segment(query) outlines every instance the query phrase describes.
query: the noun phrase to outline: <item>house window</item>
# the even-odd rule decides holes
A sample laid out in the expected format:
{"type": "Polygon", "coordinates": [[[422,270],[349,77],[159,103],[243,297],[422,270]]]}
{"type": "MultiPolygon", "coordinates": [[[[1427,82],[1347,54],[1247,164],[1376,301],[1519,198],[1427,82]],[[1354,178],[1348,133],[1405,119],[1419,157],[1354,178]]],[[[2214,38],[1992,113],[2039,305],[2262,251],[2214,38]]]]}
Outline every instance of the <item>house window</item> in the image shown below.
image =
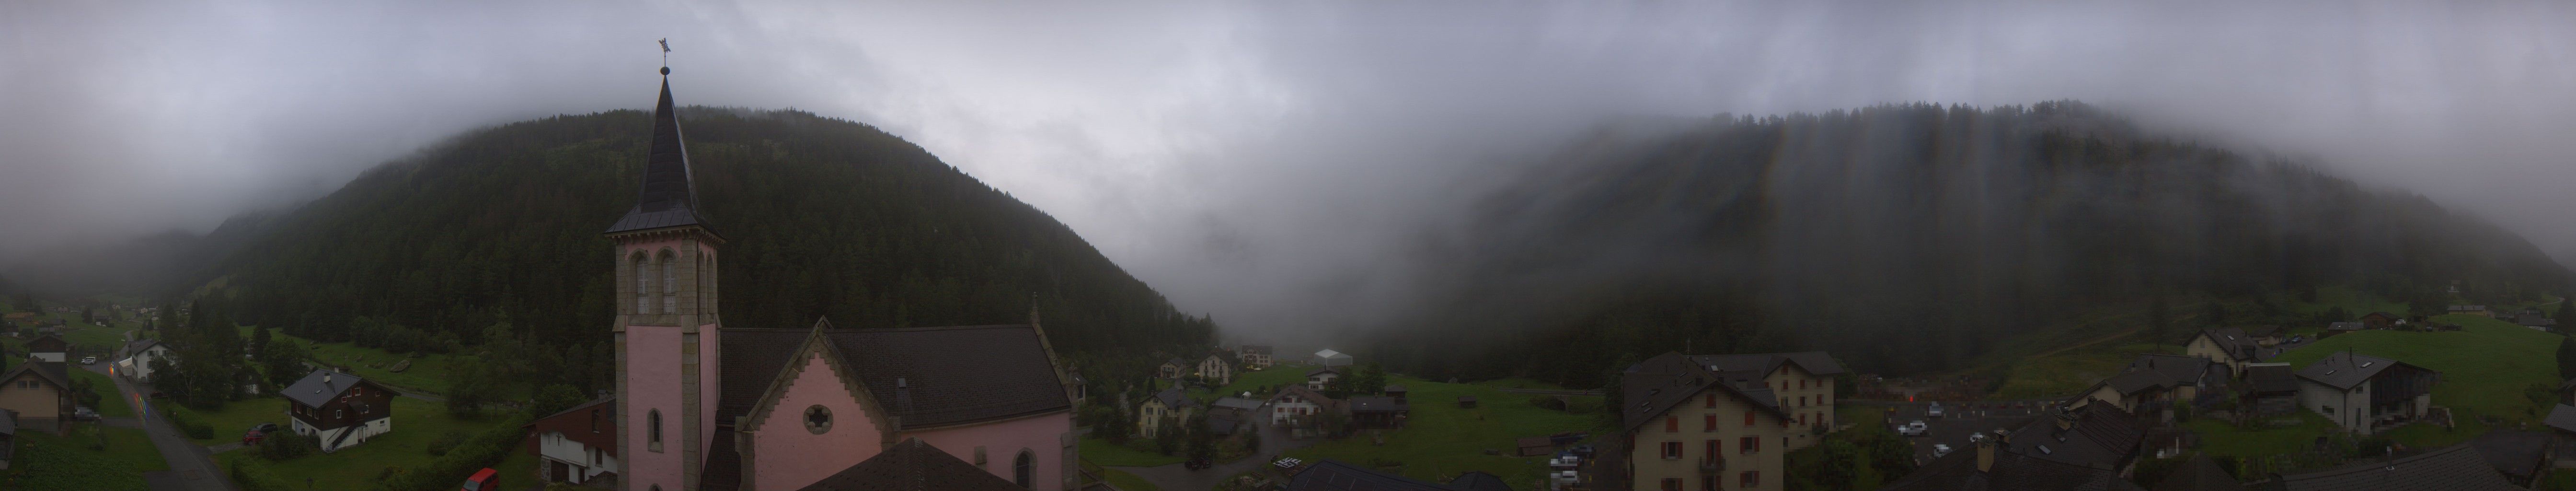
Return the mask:
{"type": "Polygon", "coordinates": [[[1665,426],[1665,432],[1679,432],[1678,417],[1673,415],[1668,415],[1665,426]]]}
{"type": "Polygon", "coordinates": [[[1808,406],[1808,398],[1805,396],[1800,396],[1798,400],[1801,407],[1808,406]]]}
{"type": "Polygon", "coordinates": [[[1708,431],[1712,432],[1717,430],[1718,424],[1716,415],[1712,414],[1704,415],[1704,431],[1708,431]]]}
{"type": "Polygon", "coordinates": [[[1664,491],[1683,491],[1682,478],[1663,478],[1661,481],[1661,489],[1664,491]]]}
{"type": "Polygon", "coordinates": [[[1751,427],[1756,425],[1756,412],[1753,410],[1746,410],[1744,413],[1744,425],[1747,427],[1751,427]]]}
{"type": "Polygon", "coordinates": [[[1683,450],[1682,442],[1677,441],[1664,442],[1661,446],[1662,454],[1662,458],[1667,459],[1677,459],[1681,458],[1683,450]]]}
{"type": "Polygon", "coordinates": [[[1014,468],[1014,482],[1023,488],[1033,486],[1034,466],[1034,453],[1027,449],[1023,449],[1015,459],[1014,468]]]}
{"type": "Polygon", "coordinates": [[[1741,474],[1740,481],[1740,486],[1748,488],[1757,487],[1760,482],[1758,471],[1746,471],[1741,474]]]}
{"type": "Polygon", "coordinates": [[[598,434],[601,430],[601,413],[599,409],[594,409],[589,413],[590,419],[590,431],[598,434]]]}
{"type": "Polygon", "coordinates": [[[1801,414],[1797,415],[1797,420],[1800,425],[1806,425],[1806,414],[1801,414]]]}
{"type": "Polygon", "coordinates": [[[1722,447],[1721,440],[1715,439],[1704,440],[1704,450],[1703,461],[1708,462],[1715,462],[1722,458],[1722,447]]]}
{"type": "Polygon", "coordinates": [[[1713,392],[1705,395],[1704,402],[1704,408],[1715,408],[1717,403],[1717,395],[1713,392]]]}
{"type": "Polygon", "coordinates": [[[1758,452],[1760,439],[1759,437],[1742,437],[1739,444],[1741,454],[1752,454],[1758,452]]]}

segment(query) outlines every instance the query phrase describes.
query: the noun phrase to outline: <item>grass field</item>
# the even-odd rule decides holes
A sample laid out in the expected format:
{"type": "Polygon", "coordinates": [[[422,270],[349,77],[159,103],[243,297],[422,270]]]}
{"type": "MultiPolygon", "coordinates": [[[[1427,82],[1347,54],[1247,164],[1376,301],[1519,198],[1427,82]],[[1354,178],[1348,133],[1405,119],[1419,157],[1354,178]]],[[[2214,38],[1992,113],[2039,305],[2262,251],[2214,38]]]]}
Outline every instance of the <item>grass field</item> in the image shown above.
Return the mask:
{"type": "MultiPolygon", "coordinates": [[[[273,339],[293,339],[309,348],[316,363],[338,367],[348,367],[355,375],[408,392],[436,395],[446,390],[452,365],[456,363],[471,363],[471,357],[435,354],[423,354],[416,358],[411,358],[412,365],[399,374],[385,369],[406,357],[377,349],[359,347],[349,343],[321,343],[288,335],[278,330],[271,330],[273,339]]],[[[250,336],[246,325],[244,337],[250,336]]]]}
{"type": "Polygon", "coordinates": [[[2204,418],[2183,422],[2181,426],[2202,436],[2202,451],[2214,456],[2229,456],[2242,458],[2251,465],[2273,456],[2303,452],[2313,447],[2315,439],[2341,430],[2322,416],[2309,411],[2298,411],[2295,417],[2301,421],[2299,425],[2273,428],[2259,423],[2253,428],[2240,428],[2222,421],[2204,418]]]}
{"type": "Polygon", "coordinates": [[[2013,363],[2007,373],[2005,382],[1994,394],[1995,398],[2010,399],[2069,396],[2092,386],[2096,383],[2118,373],[2140,353],[2180,354],[2181,348],[2172,344],[2105,343],[2100,345],[2043,356],[2029,358],[2013,363]]]}
{"type": "MultiPolygon", "coordinates": [[[[2356,317],[2376,311],[2383,311],[2403,315],[2409,310],[2405,303],[2382,298],[2375,294],[2358,290],[2345,286],[2327,286],[2318,289],[2316,303],[2295,303],[2289,308],[2294,312],[2311,315],[2322,313],[2336,307],[2341,307],[2350,315],[2356,317]]],[[[2320,330],[2323,326],[2313,326],[2320,330]]]]}
{"type": "MultiPolygon", "coordinates": [[[[221,409],[214,411],[203,411],[190,409],[165,399],[151,401],[153,406],[167,413],[175,413],[190,420],[206,423],[215,429],[211,438],[196,440],[200,445],[209,445],[239,441],[247,430],[258,423],[276,423],[284,427],[288,424],[286,412],[287,400],[277,397],[264,397],[230,402],[221,409]]],[[[406,400],[398,398],[396,406],[397,431],[406,416],[399,401],[406,400]]]]}
{"type": "Polygon", "coordinates": [[[2538,421],[2546,409],[2521,395],[2532,384],[2557,385],[2555,350],[2562,336],[2533,330],[2486,317],[2447,314],[2434,320],[2462,325],[2460,332],[2363,331],[2329,338],[2285,354],[2275,360],[2303,367],[2332,353],[2349,349],[2360,354],[2392,359],[2442,372],[2433,392],[2433,404],[2453,409],[2460,428],[2448,432],[2430,426],[2401,428],[2390,433],[2400,443],[2427,448],[2452,444],[2472,438],[2485,429],[2476,416],[2494,416],[2510,424],[2538,421]]]}
{"type": "Polygon", "coordinates": [[[1080,455],[1082,459],[1103,466],[1138,467],[1151,467],[1184,462],[1184,458],[1177,456],[1166,456],[1158,453],[1138,450],[1097,438],[1085,438],[1080,441],[1080,455]]]}
{"type": "Polygon", "coordinates": [[[1117,489],[1124,491],[1161,491],[1159,487],[1154,485],[1150,482],[1132,474],[1116,470],[1103,470],[1102,475],[1104,480],[1117,489]]]}
{"type": "Polygon", "coordinates": [[[1385,462],[1401,463],[1398,473],[1414,478],[1443,481],[1467,471],[1491,472],[1509,482],[1535,482],[1544,476],[1544,457],[1512,457],[1516,438],[1543,435],[1564,431],[1592,431],[1598,434],[1608,430],[1598,397],[1577,397],[1574,406],[1591,409],[1590,413],[1576,414],[1541,408],[1530,404],[1531,395],[1506,393],[1491,385],[1438,383],[1398,375],[1389,381],[1409,388],[1412,411],[1406,428],[1383,432],[1385,445],[1374,445],[1368,431],[1347,439],[1322,441],[1310,447],[1285,452],[1285,456],[1306,459],[1333,459],[1364,466],[1385,462]],[[1481,401],[1476,409],[1461,409],[1452,402],[1460,395],[1473,395],[1481,401]],[[1487,449],[1500,450],[1503,455],[1486,455],[1487,449]]]}
{"type": "Polygon", "coordinates": [[[100,403],[94,408],[100,415],[108,417],[130,417],[135,415],[133,408],[122,395],[111,378],[107,375],[75,367],[68,370],[75,380],[87,380],[101,397],[100,403]]]}
{"type": "MultiPolygon", "coordinates": [[[[427,445],[446,432],[460,432],[469,438],[503,419],[497,416],[481,420],[460,420],[449,415],[440,404],[408,398],[393,398],[393,428],[390,432],[335,452],[268,464],[273,474],[292,483],[300,484],[308,477],[313,479],[315,489],[371,489],[377,476],[389,467],[411,468],[435,458],[426,452],[427,445]]],[[[506,489],[525,489],[535,481],[523,472],[519,475],[504,474],[506,489]],[[509,484],[514,476],[518,484],[509,484]]],[[[219,464],[228,464],[230,459],[259,458],[245,449],[216,454],[219,464]]],[[[237,439],[239,428],[229,429],[237,439]]],[[[227,431],[226,427],[218,426],[219,435],[227,431]]]]}
{"type": "Polygon", "coordinates": [[[78,425],[69,435],[59,436],[30,431],[17,435],[18,449],[11,466],[15,489],[77,491],[128,491],[144,489],[143,472],[168,470],[167,464],[142,430],[129,428],[101,428],[94,425],[78,425]],[[89,445],[98,439],[102,431],[108,443],[104,450],[90,450],[89,445]]]}

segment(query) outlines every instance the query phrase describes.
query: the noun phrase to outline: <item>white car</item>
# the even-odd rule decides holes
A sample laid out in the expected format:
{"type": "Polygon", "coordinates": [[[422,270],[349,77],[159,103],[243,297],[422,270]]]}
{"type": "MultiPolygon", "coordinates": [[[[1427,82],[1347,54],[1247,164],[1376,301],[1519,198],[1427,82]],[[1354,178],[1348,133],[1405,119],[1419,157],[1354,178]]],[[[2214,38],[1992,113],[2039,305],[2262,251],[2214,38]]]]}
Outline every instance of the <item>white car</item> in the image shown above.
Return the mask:
{"type": "Polygon", "coordinates": [[[93,356],[94,357],[85,357],[81,360],[81,364],[94,364],[97,362],[97,358],[93,356]]]}
{"type": "Polygon", "coordinates": [[[1937,458],[1944,456],[1952,451],[1951,447],[1945,444],[1934,444],[1932,457],[1937,458]]]}
{"type": "Polygon", "coordinates": [[[1930,404],[1927,413],[1928,417],[1936,418],[1943,417],[1945,413],[1944,408],[1939,403],[1935,402],[1930,404]]]}
{"type": "Polygon", "coordinates": [[[1928,426],[1924,421],[1918,420],[1898,426],[1898,431],[1905,436],[1924,436],[1928,431],[1928,426]]]}

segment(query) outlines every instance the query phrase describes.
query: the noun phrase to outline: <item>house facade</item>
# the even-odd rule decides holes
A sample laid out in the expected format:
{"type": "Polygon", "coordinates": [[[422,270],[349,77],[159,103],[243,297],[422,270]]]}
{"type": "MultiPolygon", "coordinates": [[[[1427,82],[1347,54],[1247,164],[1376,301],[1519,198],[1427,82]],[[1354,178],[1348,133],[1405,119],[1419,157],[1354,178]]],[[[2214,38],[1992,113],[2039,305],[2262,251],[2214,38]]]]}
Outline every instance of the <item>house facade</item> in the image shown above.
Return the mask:
{"type": "Polygon", "coordinates": [[[26,344],[30,358],[37,361],[61,363],[66,361],[69,344],[58,336],[49,333],[40,335],[30,340],[26,344]]]}
{"type": "Polygon", "coordinates": [[[1792,415],[1783,409],[1761,373],[1749,371],[1715,371],[1683,354],[1667,353],[1626,368],[1620,387],[1629,406],[1623,409],[1623,433],[1619,481],[1627,484],[1614,489],[1645,490],[1691,489],[1782,490],[1788,433],[1805,431],[1792,428],[1792,415]]]}
{"type": "Polygon", "coordinates": [[[1252,370],[1262,370],[1273,366],[1273,347],[1266,345],[1243,345],[1240,349],[1243,367],[1252,370]]]}
{"type": "Polygon", "coordinates": [[[117,372],[137,381],[148,382],[152,381],[152,366],[154,360],[170,360],[169,363],[175,365],[176,361],[169,358],[170,348],[154,339],[144,339],[128,343],[121,352],[123,356],[115,363],[117,372]]]}
{"type": "Polygon", "coordinates": [[[1757,373],[1778,400],[1777,405],[1787,416],[1795,430],[1786,435],[1788,449],[1804,449],[1821,441],[1816,428],[1832,429],[1836,423],[1834,376],[1848,372],[1834,358],[1823,352],[1693,355],[1692,360],[1712,371],[1757,373]]]}
{"type": "Polygon", "coordinates": [[[1326,390],[1335,381],[1343,376],[1339,369],[1332,367],[1321,367],[1309,371],[1305,377],[1305,384],[1309,389],[1319,391],[1326,390]]]}
{"type": "Polygon", "coordinates": [[[0,374],[0,409],[15,413],[19,428],[59,434],[68,426],[75,402],[68,370],[63,363],[28,361],[0,374]]]}
{"type": "Polygon", "coordinates": [[[1173,358],[1158,366],[1158,376],[1164,379],[1177,380],[1188,374],[1192,373],[1194,366],[1187,360],[1180,358],[1173,358]]]}
{"type": "Polygon", "coordinates": [[[375,436],[390,432],[392,420],[391,401],[397,394],[393,390],[349,374],[323,369],[314,371],[280,392],[288,399],[289,429],[296,434],[318,436],[323,451],[330,452],[360,444],[375,436]]]}
{"type": "Polygon", "coordinates": [[[1145,438],[1154,438],[1183,424],[1201,408],[1195,400],[1186,397],[1181,388],[1176,386],[1157,393],[1140,404],[1137,414],[1139,434],[1145,438]]]}
{"type": "Polygon", "coordinates": [[[637,204],[602,233],[613,245],[616,317],[610,338],[618,360],[613,415],[616,425],[615,471],[619,488],[631,491],[799,490],[853,469],[901,443],[916,439],[1015,485],[1037,491],[1057,491],[1073,486],[1078,452],[1073,431],[1073,384],[1056,357],[1034,310],[1026,324],[841,330],[820,318],[809,327],[733,328],[719,323],[719,249],[725,242],[698,213],[685,144],[666,78],[656,108],[637,204]]]}
{"type": "Polygon", "coordinates": [[[1198,361],[1194,373],[1203,379],[1220,386],[1230,384],[1235,372],[1234,364],[1221,354],[1212,354],[1198,361]]]}
{"type": "Polygon", "coordinates": [[[2425,416],[2430,408],[2431,389],[2438,380],[2439,372],[2388,359],[2338,351],[2298,371],[2300,405],[2328,418],[2348,431],[2367,434],[2406,423],[2425,416]]]}
{"type": "Polygon", "coordinates": [[[2203,358],[2219,363],[2227,365],[2231,372],[2241,372],[2246,364],[2257,362],[2257,350],[2262,347],[2238,328],[2204,329],[2185,345],[2185,354],[2203,358]]]}
{"type": "Polygon", "coordinates": [[[1313,428],[1320,424],[1323,416],[1329,413],[1336,413],[1341,410],[1339,401],[1327,397],[1319,391],[1305,385],[1289,384],[1281,387],[1270,399],[1270,420],[1272,424],[1306,428],[1313,428]]]}
{"type": "Polygon", "coordinates": [[[605,477],[612,477],[618,465],[614,410],[617,406],[612,398],[601,398],[581,404],[535,420],[525,426],[529,431],[526,450],[540,459],[535,476],[544,482],[587,483],[605,477]]]}

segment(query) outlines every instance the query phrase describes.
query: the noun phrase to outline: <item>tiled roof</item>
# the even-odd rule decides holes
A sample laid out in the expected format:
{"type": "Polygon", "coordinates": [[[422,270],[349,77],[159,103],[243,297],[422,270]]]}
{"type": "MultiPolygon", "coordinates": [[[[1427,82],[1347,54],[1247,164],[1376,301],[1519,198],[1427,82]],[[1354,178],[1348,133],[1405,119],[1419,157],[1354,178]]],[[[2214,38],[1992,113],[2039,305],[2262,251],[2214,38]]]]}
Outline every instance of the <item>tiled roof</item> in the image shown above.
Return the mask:
{"type": "Polygon", "coordinates": [[[2298,378],[2312,380],[2339,389],[2350,389],[2362,382],[2366,381],[2395,366],[2402,365],[2402,362],[2344,351],[2330,354],[2325,358],[2300,369],[2297,373],[2298,378]]]}
{"type": "MultiPolygon", "coordinates": [[[[597,405],[614,402],[616,398],[612,396],[594,399],[548,415],[537,418],[527,425],[533,426],[535,421],[541,421],[576,412],[597,405]]],[[[604,416],[613,420],[615,413],[615,405],[610,403],[604,416]]]]}
{"type": "Polygon", "coordinates": [[[700,473],[699,491],[738,491],[740,486],[741,468],[740,456],[735,444],[736,436],[730,425],[720,424],[713,434],[706,460],[700,473]]]}
{"type": "Polygon", "coordinates": [[[1404,411],[1408,410],[1407,405],[1391,397],[1381,396],[1359,396],[1350,398],[1349,403],[1349,411],[1354,413],[1363,412],[1385,412],[1404,411]]]}
{"type": "Polygon", "coordinates": [[[799,491],[1018,491],[1027,489],[959,459],[916,438],[911,438],[895,445],[872,457],[805,487],[799,491]]]}
{"type": "Polygon", "coordinates": [[[1241,350],[1246,354],[1255,354],[1268,355],[1273,353],[1273,347],[1266,345],[1244,345],[1241,350]]]}
{"type": "Polygon", "coordinates": [[[1229,397],[1222,397],[1213,402],[1212,406],[1216,408],[1231,409],[1246,411],[1253,411],[1258,409],[1264,402],[1260,400],[1242,398],[1227,396],[1229,397]]]}
{"type": "Polygon", "coordinates": [[[1312,465],[1290,478],[1284,489],[1288,491],[1457,491],[1447,486],[1420,481],[1396,475],[1384,473],[1331,459],[1325,459],[1312,465]]]}
{"type": "Polygon", "coordinates": [[[2323,471],[2283,476],[2276,487],[2284,491],[2495,491],[2515,489],[2475,451],[2463,444],[2429,451],[2421,454],[2387,461],[2362,462],[2323,471]]]}
{"type": "Polygon", "coordinates": [[[2140,444],[2146,437],[2146,429],[2140,426],[2135,417],[2112,404],[2100,403],[2049,413],[2033,419],[2010,433],[2008,446],[2011,451],[2032,457],[2069,464],[2105,469],[2120,469],[2133,459],[2140,444]],[[2062,418],[2071,424],[2062,431],[2056,426],[2062,418]]]}
{"type": "MultiPolygon", "coordinates": [[[[832,354],[862,380],[872,396],[898,417],[905,428],[933,427],[1061,410],[1072,407],[1050,360],[1030,325],[1008,325],[886,329],[834,329],[823,323],[823,333],[832,354]]],[[[721,386],[718,414],[719,422],[747,414],[792,360],[787,360],[812,331],[793,329],[725,329],[722,335],[721,386]]]]}
{"type": "Polygon", "coordinates": [[[2046,460],[1998,449],[1991,469],[1981,473],[1977,466],[1977,449],[1972,446],[1931,461],[1894,483],[1882,487],[1879,491],[2144,491],[2140,487],[2123,478],[2115,471],[2046,460]]]}
{"type": "Polygon", "coordinates": [[[2543,421],[2546,425],[2564,432],[2576,433],[2576,407],[2565,404],[2557,404],[2543,421]]]}
{"type": "Polygon", "coordinates": [[[129,357],[134,354],[138,353],[160,343],[157,339],[146,338],[128,342],[120,352],[129,357]]]}
{"type": "Polygon", "coordinates": [[[1452,479],[1448,484],[1450,488],[1461,491],[1511,491],[1511,487],[1498,476],[1480,471],[1469,471],[1452,479]]]}
{"type": "Polygon", "coordinates": [[[1183,367],[1184,368],[1191,366],[1191,365],[1186,359],[1176,357],[1169,360],[1164,364],[1167,366],[1183,367]]]}
{"type": "Polygon", "coordinates": [[[1333,367],[1320,367],[1306,372],[1305,376],[1312,377],[1321,374],[1328,373],[1341,374],[1340,370],[1333,367]]]}
{"type": "Polygon", "coordinates": [[[1706,390],[1718,390],[1748,401],[1780,418],[1789,419],[1788,415],[1779,409],[1777,398],[1761,378],[1763,373],[1748,371],[1713,371],[1688,356],[1667,352],[1627,368],[1622,375],[1621,389],[1625,392],[1621,410],[1626,431],[1632,431],[1650,422],[1653,416],[1663,413],[1706,390]]]}
{"type": "Polygon", "coordinates": [[[2205,454],[2195,454],[2169,473],[2154,487],[2152,491],[2248,491],[2247,487],[2240,483],[2224,469],[2218,466],[2215,461],[2205,454]]]}
{"type": "Polygon", "coordinates": [[[1200,406],[1195,400],[1186,397],[1181,387],[1175,386],[1159,392],[1154,395],[1154,400],[1159,401],[1167,408],[1177,409],[1200,406]]]}
{"type": "Polygon", "coordinates": [[[693,191],[693,181],[683,138],[666,77],[654,112],[654,126],[639,197],[635,207],[603,233],[614,233],[701,224],[693,191]]]}
{"type": "Polygon", "coordinates": [[[2208,338],[2230,358],[2236,360],[2249,360],[2255,358],[2255,349],[2260,345],[2237,328],[2219,328],[2203,330],[2201,335],[2208,338]]]}
{"type": "Polygon", "coordinates": [[[2548,450],[2552,439],[2548,434],[2519,431],[2498,427],[2468,442],[2491,466],[2504,475],[2518,478],[2532,476],[2540,467],[2543,453],[2548,450]]]}
{"type": "Polygon", "coordinates": [[[285,396],[308,407],[321,407],[335,397],[353,387],[366,382],[358,376],[318,368],[282,391],[285,396]]]}

